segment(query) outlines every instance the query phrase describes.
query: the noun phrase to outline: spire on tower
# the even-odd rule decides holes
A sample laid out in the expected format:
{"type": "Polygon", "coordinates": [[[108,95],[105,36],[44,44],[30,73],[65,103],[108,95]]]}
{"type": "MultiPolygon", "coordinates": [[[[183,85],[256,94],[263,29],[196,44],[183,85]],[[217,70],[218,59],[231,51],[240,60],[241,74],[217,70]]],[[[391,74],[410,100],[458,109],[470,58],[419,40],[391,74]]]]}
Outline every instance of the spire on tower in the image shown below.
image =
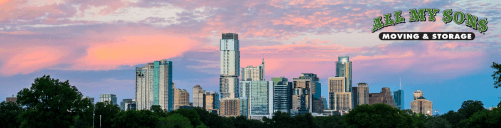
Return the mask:
{"type": "Polygon", "coordinates": [[[401,77],[400,79],[400,91],[401,89],[401,77]]]}
{"type": "Polygon", "coordinates": [[[264,64],[264,59],[263,57],[262,64],[264,64]]]}

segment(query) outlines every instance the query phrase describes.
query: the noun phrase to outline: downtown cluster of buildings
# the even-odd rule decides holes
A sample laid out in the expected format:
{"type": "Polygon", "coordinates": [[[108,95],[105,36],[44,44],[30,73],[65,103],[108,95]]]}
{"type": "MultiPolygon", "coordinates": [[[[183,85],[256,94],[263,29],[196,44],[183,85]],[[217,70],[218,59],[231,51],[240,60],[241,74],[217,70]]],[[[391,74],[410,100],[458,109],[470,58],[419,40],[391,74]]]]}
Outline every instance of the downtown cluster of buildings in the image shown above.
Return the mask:
{"type": "MultiPolygon", "coordinates": [[[[369,93],[369,85],[366,83],[358,83],[356,87],[352,87],[352,63],[347,56],[338,57],[338,61],[336,61],[336,77],[328,77],[328,100],[321,96],[321,84],[317,75],[312,73],[303,73],[298,77],[291,80],[284,77],[272,77],[271,80],[265,80],[265,65],[264,58],[261,64],[255,67],[251,65],[240,69],[240,56],[238,34],[234,33],[223,33],[220,42],[220,46],[221,58],[219,92],[209,91],[203,90],[200,85],[193,86],[193,102],[190,104],[190,94],[184,89],[175,88],[175,84],[172,81],[172,61],[162,60],[146,64],[144,67],[136,67],[136,74],[135,99],[124,99],[120,103],[121,110],[140,110],[149,109],[153,105],[159,105],[163,110],[172,111],[181,108],[190,109],[194,107],[199,107],[220,115],[226,117],[244,116],[250,119],[254,119],[261,120],[263,116],[270,118],[274,112],[279,111],[290,113],[291,115],[311,113],[316,116],[339,114],[344,114],[357,107],[357,105],[368,104],[383,103],[399,109],[404,109],[404,91],[400,89],[392,93],[388,87],[383,87],[380,93],[369,93]]],[[[411,103],[411,110],[414,112],[432,115],[432,102],[423,98],[423,92],[417,90],[414,94],[414,99],[411,103]]],[[[113,94],[101,94],[98,101],[102,102],[111,101],[113,104],[117,104],[117,97],[113,94]]],[[[94,97],[83,97],[91,99],[94,104],[94,97]]]]}

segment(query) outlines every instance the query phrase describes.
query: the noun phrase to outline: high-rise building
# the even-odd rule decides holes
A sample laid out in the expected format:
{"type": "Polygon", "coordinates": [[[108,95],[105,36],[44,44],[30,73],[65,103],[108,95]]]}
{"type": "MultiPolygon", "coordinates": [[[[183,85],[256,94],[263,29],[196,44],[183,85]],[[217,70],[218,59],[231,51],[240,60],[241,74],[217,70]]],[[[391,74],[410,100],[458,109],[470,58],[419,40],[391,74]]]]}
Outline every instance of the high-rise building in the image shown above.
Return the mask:
{"type": "Polygon", "coordinates": [[[239,107],[240,111],[240,115],[245,117],[248,118],[249,116],[249,104],[248,106],[249,101],[248,97],[241,97],[239,98],[240,102],[240,109],[239,107]]]}
{"type": "Polygon", "coordinates": [[[352,104],[351,98],[352,94],[352,92],[347,92],[346,85],[345,86],[347,78],[345,77],[329,77],[329,101],[330,99],[329,105],[331,110],[340,111],[347,111],[351,110],[352,104]]]}
{"type": "Polygon", "coordinates": [[[12,97],[6,97],[6,102],[16,102],[17,100],[17,99],[13,94],[12,97]]]}
{"type": "Polygon", "coordinates": [[[310,73],[303,73],[301,74],[303,75],[298,78],[293,78],[293,87],[292,106],[291,112],[293,115],[298,114],[311,113],[315,112],[316,113],[322,113],[322,108],[320,99],[321,93],[321,84],[317,81],[319,81],[319,79],[316,74],[310,73]]]}
{"type": "Polygon", "coordinates": [[[413,95],[414,96],[413,100],[415,100],[420,97],[423,97],[423,92],[419,90],[418,90],[414,92],[413,95]]]}
{"type": "Polygon", "coordinates": [[[357,87],[351,87],[353,88],[352,91],[352,107],[353,109],[356,108],[357,105],[368,104],[369,104],[369,87],[367,83],[359,83],[358,82],[357,87]]]}
{"type": "Polygon", "coordinates": [[[423,92],[419,90],[415,92],[414,91],[414,96],[420,96],[415,99],[415,100],[411,102],[411,110],[415,113],[419,113],[431,116],[433,115],[433,104],[432,102],[428,100],[423,97],[423,92]]]}
{"type": "Polygon", "coordinates": [[[220,86],[221,99],[228,98],[234,99],[239,97],[238,91],[239,91],[238,87],[239,81],[240,59],[239,45],[238,34],[234,33],[224,33],[222,34],[222,38],[220,41],[221,63],[220,86]]]}
{"type": "Polygon", "coordinates": [[[110,103],[110,102],[115,105],[118,105],[117,100],[117,98],[115,94],[101,94],[100,97],[100,102],[106,103],[106,102],[110,103]]]}
{"type": "Polygon", "coordinates": [[[240,99],[238,98],[223,98],[222,100],[221,98],[220,104],[219,115],[225,117],[236,117],[240,115],[240,99]]]}
{"type": "Polygon", "coordinates": [[[249,111],[249,118],[252,119],[256,118],[259,119],[263,117],[266,117],[271,118],[271,117],[273,113],[273,81],[251,81],[250,92],[248,101],[249,111]]]}
{"type": "Polygon", "coordinates": [[[83,95],[82,99],[87,98],[89,99],[92,104],[94,104],[94,97],[84,96],[83,95]]]}
{"type": "Polygon", "coordinates": [[[328,104],[326,98],[323,96],[321,96],[322,103],[324,111],[325,110],[329,109],[328,108],[328,104]]]}
{"type": "Polygon", "coordinates": [[[404,110],[404,100],[403,95],[404,97],[404,91],[400,89],[401,90],[398,90],[393,92],[394,94],[394,96],[393,97],[397,108],[401,110],[404,110]]]}
{"type": "Polygon", "coordinates": [[[345,91],[343,92],[351,92],[352,86],[352,62],[350,61],[348,56],[340,56],[342,57],[338,57],[338,61],[336,61],[336,77],[346,77],[345,86],[347,87],[344,87],[345,91]]]}
{"type": "Polygon", "coordinates": [[[273,104],[274,108],[273,107],[274,112],[278,111],[290,113],[290,109],[292,109],[292,82],[289,82],[287,78],[283,77],[279,77],[277,78],[271,78],[274,84],[273,86],[274,88],[273,104]]]}
{"type": "Polygon", "coordinates": [[[193,107],[196,107],[205,108],[205,104],[204,100],[205,90],[204,91],[200,85],[197,85],[193,87],[193,107]]]}
{"type": "Polygon", "coordinates": [[[206,110],[210,111],[213,110],[219,109],[220,102],[219,101],[219,94],[217,92],[211,91],[205,91],[205,95],[203,96],[205,96],[204,101],[205,105],[204,105],[206,110]]]}
{"type": "Polygon", "coordinates": [[[136,107],[136,100],[134,99],[131,100],[133,101],[125,103],[126,108],[124,109],[127,110],[137,110],[136,107]]]}
{"type": "Polygon", "coordinates": [[[128,110],[125,108],[127,108],[126,104],[129,103],[131,103],[133,99],[124,99],[122,100],[124,101],[120,102],[120,106],[121,110],[128,110]]]}
{"type": "Polygon", "coordinates": [[[382,103],[387,104],[393,107],[396,107],[395,103],[390,90],[388,87],[383,87],[381,92],[379,93],[370,93],[369,96],[369,105],[371,105],[377,103],[382,103]]]}
{"type": "Polygon", "coordinates": [[[241,73],[241,81],[265,81],[264,74],[265,69],[264,58],[263,61],[261,65],[255,67],[251,66],[248,66],[244,68],[242,68],[241,73]]]}
{"type": "Polygon", "coordinates": [[[174,86],[172,82],[172,61],[168,61],[164,59],[160,61],[155,61],[147,64],[143,67],[136,67],[136,104],[137,110],[149,109],[153,105],[159,105],[163,110],[172,111],[174,108],[174,86]]]}
{"type": "Polygon", "coordinates": [[[175,88],[174,95],[175,100],[174,101],[174,110],[180,109],[178,108],[181,106],[189,106],[189,102],[190,100],[189,101],[190,96],[189,98],[189,92],[188,94],[187,90],[183,89],[175,88]]]}

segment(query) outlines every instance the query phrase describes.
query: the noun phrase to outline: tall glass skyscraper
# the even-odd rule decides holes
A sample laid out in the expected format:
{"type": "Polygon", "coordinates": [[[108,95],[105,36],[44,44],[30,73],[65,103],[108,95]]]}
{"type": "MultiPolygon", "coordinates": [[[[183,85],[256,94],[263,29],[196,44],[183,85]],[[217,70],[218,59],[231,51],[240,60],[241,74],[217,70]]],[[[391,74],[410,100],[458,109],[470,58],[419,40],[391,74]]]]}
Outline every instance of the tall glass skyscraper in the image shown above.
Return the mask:
{"type": "Polygon", "coordinates": [[[292,82],[288,82],[288,79],[284,77],[280,77],[276,78],[271,78],[274,84],[274,94],[273,99],[274,109],[273,107],[274,112],[278,111],[290,113],[290,109],[292,108],[292,82]]]}
{"type": "Polygon", "coordinates": [[[251,119],[255,116],[259,118],[260,117],[267,116],[265,117],[271,118],[271,117],[273,113],[273,81],[251,81],[250,87],[249,102],[248,101],[249,109],[249,115],[251,119]]]}
{"type": "Polygon", "coordinates": [[[345,92],[351,92],[352,86],[352,62],[350,61],[348,56],[340,56],[342,57],[338,57],[338,61],[336,61],[336,77],[346,77],[345,92]]]}
{"type": "Polygon", "coordinates": [[[155,61],[151,63],[146,64],[145,67],[136,67],[136,104],[137,110],[149,109],[153,105],[160,105],[162,109],[170,111],[174,110],[174,89],[172,81],[172,61],[168,61],[164,59],[160,61],[155,61]]]}
{"type": "Polygon", "coordinates": [[[236,98],[240,97],[238,92],[239,90],[238,86],[239,82],[238,76],[239,78],[240,62],[239,45],[238,34],[234,33],[224,33],[222,34],[222,38],[220,41],[221,63],[220,70],[221,68],[220,81],[220,87],[221,99],[228,98],[236,98]]]}
{"type": "Polygon", "coordinates": [[[403,99],[404,93],[404,91],[400,89],[401,90],[398,90],[393,92],[394,94],[394,96],[393,97],[397,108],[401,110],[405,109],[404,106],[405,102],[404,104],[404,97],[403,99]]]}

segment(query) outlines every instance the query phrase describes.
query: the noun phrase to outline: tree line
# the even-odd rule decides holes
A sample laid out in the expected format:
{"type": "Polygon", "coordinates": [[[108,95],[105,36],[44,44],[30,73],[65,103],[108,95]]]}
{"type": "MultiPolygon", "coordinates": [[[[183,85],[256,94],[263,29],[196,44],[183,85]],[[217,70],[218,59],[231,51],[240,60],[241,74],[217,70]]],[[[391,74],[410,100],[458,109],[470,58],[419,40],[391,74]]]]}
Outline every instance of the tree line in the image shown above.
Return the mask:
{"type": "MultiPolygon", "coordinates": [[[[45,74],[44,76],[36,78],[30,88],[25,88],[17,93],[17,102],[6,102],[4,101],[0,103],[0,123],[2,127],[11,128],[67,127],[74,128],[89,128],[93,127],[116,128],[128,127],[137,128],[254,128],[346,128],[363,128],[367,127],[376,128],[484,128],[501,128],[501,101],[494,110],[486,110],[481,101],[468,100],[463,102],[460,109],[456,111],[450,111],[441,115],[429,116],[419,113],[415,113],[410,110],[401,110],[392,107],[386,104],[361,105],[352,110],[347,114],[342,116],[338,115],[313,117],[310,113],[292,116],[288,113],[282,112],[278,112],[274,113],[271,119],[264,117],[262,121],[256,120],[250,120],[243,116],[233,117],[221,117],[214,113],[210,113],[204,109],[200,108],[188,109],[180,109],[169,112],[163,110],[157,105],[152,106],[149,110],[120,110],[119,106],[112,103],[104,102],[99,102],[94,105],[91,101],[82,95],[75,86],[70,85],[69,81],[60,81],[45,74]]],[[[492,68],[496,69],[493,75],[495,88],[501,87],[501,64],[493,63],[492,68]]]]}

